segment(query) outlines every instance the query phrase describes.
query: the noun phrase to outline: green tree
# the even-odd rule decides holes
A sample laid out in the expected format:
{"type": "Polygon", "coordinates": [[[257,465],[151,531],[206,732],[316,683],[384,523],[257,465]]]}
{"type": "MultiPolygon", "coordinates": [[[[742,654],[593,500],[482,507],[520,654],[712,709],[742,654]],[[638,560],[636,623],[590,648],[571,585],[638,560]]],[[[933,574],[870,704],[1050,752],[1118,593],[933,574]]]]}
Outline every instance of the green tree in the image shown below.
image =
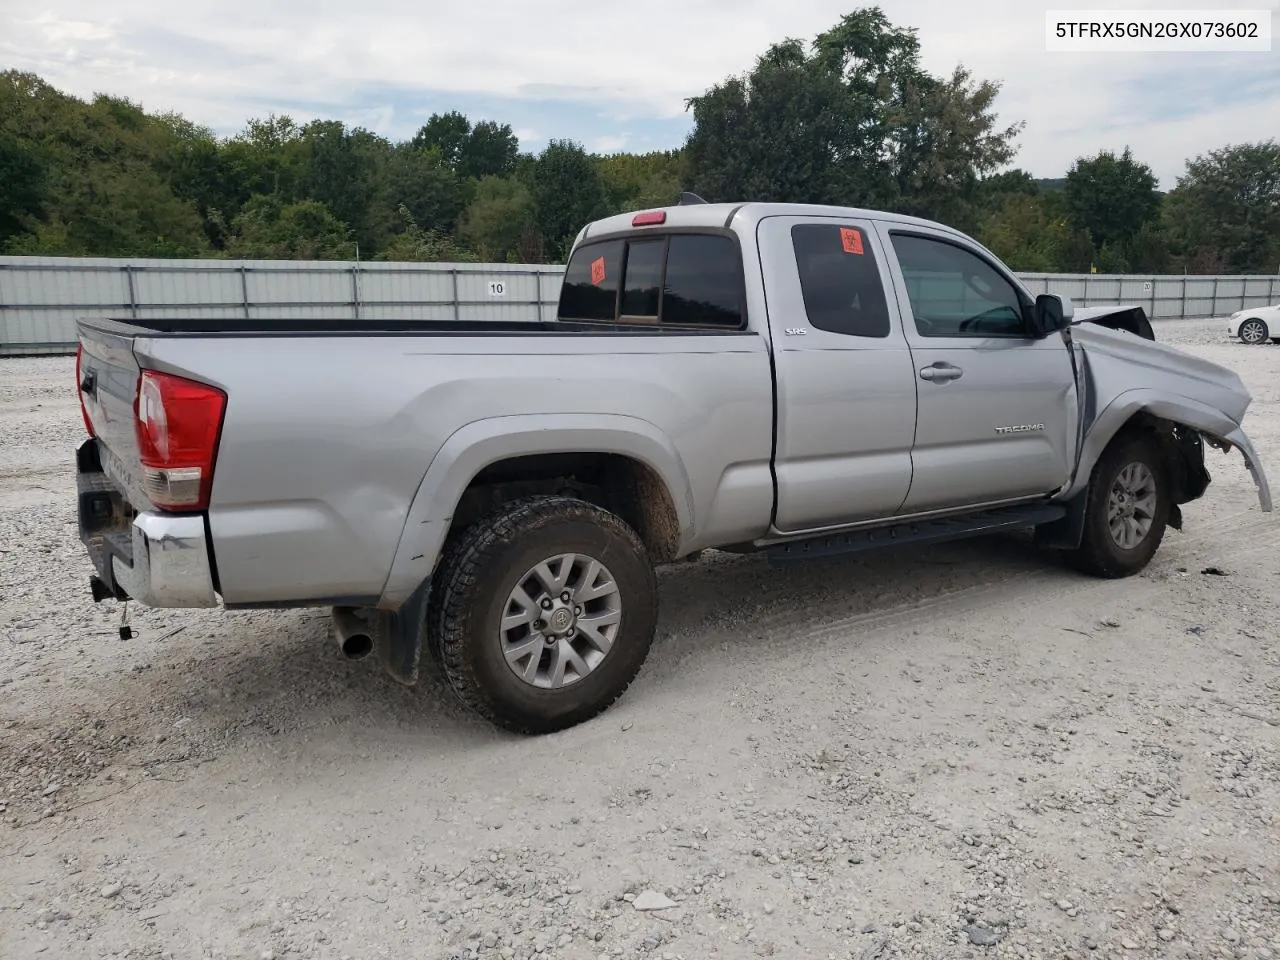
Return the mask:
{"type": "Polygon", "coordinates": [[[237,258],[327,260],[350,259],[354,257],[354,245],[348,229],[323,203],[313,200],[304,200],[287,203],[276,195],[262,194],[252,198],[232,222],[232,235],[227,246],[227,253],[237,258]]]}
{"type": "Polygon", "coordinates": [[[466,116],[456,110],[443,114],[433,113],[412,139],[412,146],[424,150],[437,150],[445,164],[456,171],[462,161],[472,133],[470,122],[466,116]]]}
{"type": "Polygon", "coordinates": [[[508,124],[501,124],[491,121],[480,121],[472,128],[464,148],[457,170],[462,176],[474,179],[492,176],[507,176],[514,171],[519,150],[519,141],[508,124]]]}
{"type": "Polygon", "coordinates": [[[1280,143],[1271,139],[1259,142],[1227,146],[1193,158],[1167,198],[1171,241],[1178,258],[1193,272],[1274,273],[1280,266],[1280,143]]]}
{"type": "Polygon", "coordinates": [[[596,165],[581,146],[570,141],[552,140],[539,157],[531,175],[531,189],[536,223],[547,244],[547,254],[564,258],[570,243],[583,226],[608,212],[608,201],[603,182],[596,165]]]}
{"type": "Polygon", "coordinates": [[[1097,247],[1114,251],[1112,257],[1121,258],[1120,248],[1138,233],[1144,225],[1156,219],[1160,208],[1160,197],[1156,189],[1157,181],[1150,167],[1134,159],[1127,146],[1119,157],[1105,150],[1094,157],[1077,159],[1067,174],[1065,196],[1070,218],[1074,226],[1087,232],[1097,247]]]}
{"type": "Polygon", "coordinates": [[[401,206],[407,209],[415,222],[427,230],[449,235],[455,232],[458,219],[468,202],[468,191],[454,170],[446,165],[438,148],[419,148],[406,143],[395,146],[389,157],[373,202],[379,220],[382,243],[404,230],[407,222],[399,211],[401,206]]]}
{"type": "Polygon", "coordinates": [[[434,229],[420,227],[407,207],[402,205],[398,212],[404,223],[404,228],[379,256],[379,260],[395,262],[474,262],[478,259],[473,252],[462,247],[450,235],[434,229]]]}
{"type": "Polygon", "coordinates": [[[302,138],[302,130],[290,116],[272,114],[265,119],[251,119],[243,131],[222,145],[220,156],[229,208],[234,210],[255,195],[273,194],[287,201],[300,199],[303,194],[307,165],[307,147],[302,138]]]}
{"type": "Polygon", "coordinates": [[[678,202],[682,190],[683,174],[683,158],[681,152],[672,150],[637,154],[614,154],[597,158],[597,163],[605,189],[610,208],[618,211],[667,206],[678,202]]]}
{"type": "Polygon", "coordinates": [[[460,241],[488,261],[499,262],[520,261],[522,243],[534,225],[534,214],[532,197],[528,189],[518,181],[496,177],[487,177],[479,181],[475,196],[462,219],[459,234],[460,241]]]}
{"type": "Polygon", "coordinates": [[[11,237],[34,226],[41,214],[45,180],[44,167],[35,151],[14,137],[0,134],[0,251],[11,237]]]}
{"type": "Polygon", "coordinates": [[[304,195],[325,204],[337,218],[352,228],[355,240],[365,249],[371,249],[387,238],[384,230],[385,218],[379,216],[377,197],[380,186],[385,183],[392,147],[389,141],[364,129],[348,130],[340,121],[316,121],[304,126],[301,137],[306,150],[305,176],[302,185],[304,195]]]}
{"type": "Polygon", "coordinates": [[[177,197],[193,204],[200,217],[206,240],[216,248],[220,248],[226,239],[224,213],[232,204],[225,188],[219,142],[212,131],[194,124],[177,114],[165,113],[155,118],[169,133],[168,143],[154,164],[166,179],[177,197]]]}
{"type": "Polygon", "coordinates": [[[1092,254],[1092,246],[1087,237],[1071,228],[1063,216],[1055,214],[1045,199],[1036,193],[1013,190],[1004,195],[995,209],[986,215],[977,232],[978,238],[1015,270],[1022,272],[1072,272],[1087,270],[1092,254]]]}
{"type": "Polygon", "coordinates": [[[1162,274],[1170,268],[1170,250],[1168,230],[1160,220],[1153,220],[1144,224],[1124,246],[1129,270],[1136,273],[1162,274]]]}
{"type": "Polygon", "coordinates": [[[940,217],[974,213],[980,180],[1010,160],[1018,127],[998,128],[992,109],[998,86],[974,79],[962,67],[945,80],[931,76],[922,68],[916,31],[893,26],[879,7],[867,7],[849,14],[809,45],[792,38],[769,48],[746,76],[730,78],[687,103],[694,115],[694,129],[685,145],[692,188],[710,199],[777,200],[886,207],[940,217]]]}

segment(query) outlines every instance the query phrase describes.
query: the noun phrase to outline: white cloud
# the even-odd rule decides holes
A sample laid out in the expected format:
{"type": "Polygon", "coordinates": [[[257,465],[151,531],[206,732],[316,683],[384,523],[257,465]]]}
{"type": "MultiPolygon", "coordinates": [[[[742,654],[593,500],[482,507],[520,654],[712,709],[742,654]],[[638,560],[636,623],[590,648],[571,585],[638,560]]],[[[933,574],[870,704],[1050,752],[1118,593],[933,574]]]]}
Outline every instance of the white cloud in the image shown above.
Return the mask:
{"type": "MultiPolygon", "coordinates": [[[[393,134],[422,121],[412,100],[431,94],[433,104],[464,96],[485,101],[558,100],[609,115],[597,139],[612,144],[618,123],[686,117],[683,101],[732,73],[742,73],[769,44],[789,36],[810,38],[855,5],[846,0],[812,0],[800,6],[749,0],[649,0],[645,3],[591,5],[578,0],[490,0],[484,4],[371,0],[358,4],[328,0],[185,0],[181,5],[144,0],[49,0],[37,16],[8,3],[0,17],[0,64],[33,71],[78,96],[104,91],[141,100],[149,109],[173,109],[222,131],[238,129],[248,117],[300,103],[393,134]]],[[[1044,7],[1015,0],[882,0],[892,22],[919,28],[926,66],[943,74],[962,61],[975,75],[1004,83],[997,106],[1003,122],[1026,121],[1016,162],[1043,176],[1060,175],[1077,155],[1131,145],[1169,187],[1187,157],[1220,145],[1266,136],[1257,119],[1280,114],[1280,67],[1274,53],[1218,55],[1202,54],[1089,55],[1045,52],[1044,7]],[[1204,103],[1195,117],[1164,119],[1185,95],[1142,84],[1175,64],[1211,80],[1238,71],[1273,78],[1270,101],[1204,103]]],[[[1058,0],[1052,7],[1159,8],[1174,2],[1058,0]]],[[[509,114],[494,118],[522,127],[518,104],[509,104],[509,114]]],[[[521,141],[539,140],[524,128],[521,141]]]]}
{"type": "Polygon", "coordinates": [[[629,139],[625,134],[599,137],[588,143],[587,146],[591,151],[602,154],[609,154],[623,152],[628,145],[629,139]]]}

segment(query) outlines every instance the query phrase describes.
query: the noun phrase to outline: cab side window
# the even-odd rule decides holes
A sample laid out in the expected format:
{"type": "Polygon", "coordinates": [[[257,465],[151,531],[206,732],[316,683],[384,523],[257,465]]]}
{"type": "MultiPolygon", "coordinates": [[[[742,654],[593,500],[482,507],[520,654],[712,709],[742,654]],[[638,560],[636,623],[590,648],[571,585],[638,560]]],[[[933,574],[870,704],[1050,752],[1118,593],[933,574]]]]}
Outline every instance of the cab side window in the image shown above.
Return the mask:
{"type": "Polygon", "coordinates": [[[890,321],[883,282],[868,240],[859,228],[831,224],[797,224],[792,229],[792,242],[806,313],[810,324],[815,328],[843,335],[870,338],[887,338],[890,333],[890,321]]]}
{"type": "Polygon", "coordinates": [[[955,244],[927,237],[896,232],[891,234],[893,246],[901,268],[917,330],[922,337],[1024,337],[1028,335],[1026,315],[1027,306],[1014,286],[981,257],[955,244]]]}

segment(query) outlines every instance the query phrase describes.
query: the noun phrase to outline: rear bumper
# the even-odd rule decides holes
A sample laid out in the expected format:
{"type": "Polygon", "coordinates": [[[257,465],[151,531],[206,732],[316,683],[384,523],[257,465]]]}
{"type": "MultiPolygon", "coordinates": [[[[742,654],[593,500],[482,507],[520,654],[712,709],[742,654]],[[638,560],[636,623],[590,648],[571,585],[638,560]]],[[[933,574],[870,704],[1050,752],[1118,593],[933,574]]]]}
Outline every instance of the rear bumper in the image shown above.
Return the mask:
{"type": "Polygon", "coordinates": [[[205,519],[202,514],[164,514],[156,512],[136,512],[102,469],[95,440],[88,440],[77,450],[77,477],[79,533],[96,570],[95,599],[111,596],[121,600],[131,599],[150,607],[187,608],[214,607],[218,602],[205,519]]]}

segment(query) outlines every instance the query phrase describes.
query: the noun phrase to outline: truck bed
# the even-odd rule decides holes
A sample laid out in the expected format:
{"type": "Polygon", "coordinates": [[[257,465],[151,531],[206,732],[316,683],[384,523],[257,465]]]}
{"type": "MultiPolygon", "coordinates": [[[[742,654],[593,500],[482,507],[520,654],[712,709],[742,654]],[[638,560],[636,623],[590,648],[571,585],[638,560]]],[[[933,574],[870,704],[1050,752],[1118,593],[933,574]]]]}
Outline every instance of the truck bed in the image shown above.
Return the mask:
{"type": "Polygon", "coordinates": [[[151,513],[135,435],[135,399],[140,372],[154,370],[218,388],[227,396],[205,518],[216,586],[226,606],[399,602],[431,572],[435,547],[418,547],[446,529],[454,498],[490,460],[572,453],[633,457],[667,477],[682,516],[702,519],[688,534],[708,543],[752,540],[766,530],[772,502],[773,393],[767,344],[755,331],[659,330],[647,325],[422,321],[369,324],[307,320],[255,322],[243,321],[80,321],[84,373],[94,381],[86,396],[104,477],[120,494],[120,506],[151,513]]]}

